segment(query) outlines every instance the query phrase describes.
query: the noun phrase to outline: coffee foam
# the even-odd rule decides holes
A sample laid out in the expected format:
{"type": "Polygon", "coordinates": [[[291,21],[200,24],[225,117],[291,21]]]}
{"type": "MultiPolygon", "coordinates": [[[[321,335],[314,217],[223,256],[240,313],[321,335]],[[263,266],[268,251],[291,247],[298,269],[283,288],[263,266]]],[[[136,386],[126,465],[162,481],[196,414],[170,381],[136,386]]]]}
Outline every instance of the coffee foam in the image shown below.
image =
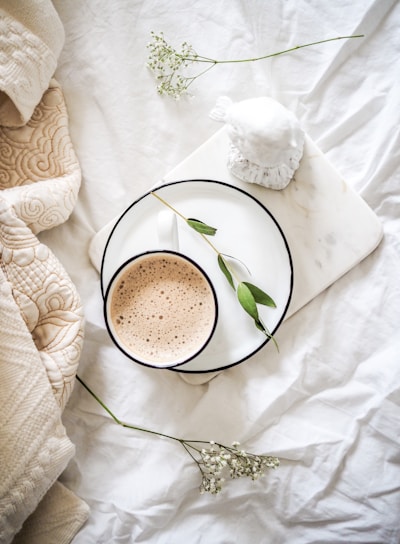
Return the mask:
{"type": "Polygon", "coordinates": [[[164,366],[186,360],[196,354],[208,340],[214,327],[216,310],[214,296],[211,286],[195,265],[183,258],[171,253],[157,253],[144,256],[132,262],[117,279],[110,303],[111,320],[117,337],[125,350],[138,360],[157,366],[164,366]]]}

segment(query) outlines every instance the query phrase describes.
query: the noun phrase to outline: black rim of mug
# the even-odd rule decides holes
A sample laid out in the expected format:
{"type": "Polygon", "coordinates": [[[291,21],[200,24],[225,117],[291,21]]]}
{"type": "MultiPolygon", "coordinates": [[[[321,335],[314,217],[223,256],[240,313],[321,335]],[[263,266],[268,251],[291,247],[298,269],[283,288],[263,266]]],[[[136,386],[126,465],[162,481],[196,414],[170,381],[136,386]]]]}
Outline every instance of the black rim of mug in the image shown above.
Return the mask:
{"type": "Polygon", "coordinates": [[[120,265],[113,275],[109,283],[104,296],[103,308],[103,312],[106,328],[114,344],[126,357],[135,362],[144,366],[157,369],[168,369],[176,368],[187,363],[200,354],[206,347],[212,338],[216,328],[218,319],[218,300],[215,289],[208,275],[201,266],[188,256],[173,250],[166,250],[160,249],[147,251],[133,256],[120,265]],[[110,323],[109,314],[109,307],[110,293],[117,278],[124,269],[133,262],[143,257],[157,254],[167,254],[174,255],[191,263],[203,276],[206,280],[212,293],[214,301],[215,313],[212,327],[207,339],[197,351],[182,361],[177,362],[175,361],[162,366],[150,363],[137,358],[118,341],[110,323]]]}

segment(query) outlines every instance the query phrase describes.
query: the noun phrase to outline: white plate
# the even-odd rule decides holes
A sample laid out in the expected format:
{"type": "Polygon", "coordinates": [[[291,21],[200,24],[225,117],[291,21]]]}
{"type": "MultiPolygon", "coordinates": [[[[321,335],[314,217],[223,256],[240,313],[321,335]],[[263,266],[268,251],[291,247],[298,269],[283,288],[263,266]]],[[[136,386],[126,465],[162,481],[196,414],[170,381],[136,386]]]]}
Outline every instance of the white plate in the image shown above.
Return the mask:
{"type": "MultiPolygon", "coordinates": [[[[288,308],[293,289],[293,266],[289,248],[283,232],[270,212],[254,197],[242,190],[220,181],[202,180],[186,180],[169,183],[157,188],[156,192],[185,216],[198,219],[218,229],[216,235],[210,239],[220,252],[234,257],[246,265],[251,276],[242,265],[231,261],[243,281],[250,281],[268,293],[274,300],[277,307],[271,308],[259,305],[260,316],[273,335],[282,322],[288,308]]],[[[219,306],[218,322],[213,338],[201,354],[184,365],[177,367],[175,371],[193,373],[221,370],[244,361],[256,352],[270,340],[256,328],[253,321],[241,307],[233,290],[218,266],[216,254],[201,237],[182,220],[178,218],[179,251],[194,259],[208,274],[216,290],[219,306]]],[[[103,296],[116,269],[133,255],[155,249],[161,249],[157,229],[157,218],[164,205],[148,192],[128,207],[118,220],[108,239],[103,256],[101,270],[101,285],[103,296]]]]}

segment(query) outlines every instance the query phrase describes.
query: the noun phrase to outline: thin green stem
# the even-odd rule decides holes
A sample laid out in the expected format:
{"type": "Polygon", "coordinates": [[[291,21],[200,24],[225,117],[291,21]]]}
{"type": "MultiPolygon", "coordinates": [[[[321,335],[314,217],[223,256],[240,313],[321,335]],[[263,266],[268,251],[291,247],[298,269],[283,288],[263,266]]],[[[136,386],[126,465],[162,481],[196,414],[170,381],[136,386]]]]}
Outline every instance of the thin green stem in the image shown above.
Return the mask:
{"type": "MultiPolygon", "coordinates": [[[[199,233],[202,237],[216,253],[218,257],[220,255],[223,259],[225,255],[220,252],[204,234],[200,233],[199,233]]],[[[240,279],[237,275],[235,271],[229,263],[224,259],[225,264],[229,270],[229,271],[238,283],[240,283],[240,279]]]]}
{"type": "Polygon", "coordinates": [[[117,424],[123,427],[138,431],[147,433],[179,442],[179,443],[184,444],[196,451],[200,452],[201,450],[192,445],[194,444],[208,444],[210,441],[198,440],[199,439],[192,440],[179,438],[156,431],[154,431],[141,427],[126,423],[119,419],[111,410],[89,386],[77,375],[76,376],[77,380],[98,403],[111,417],[117,424]]]}
{"type": "MultiPolygon", "coordinates": [[[[191,458],[194,460],[202,474],[204,473],[204,472],[201,467],[199,462],[194,456],[189,449],[191,446],[184,441],[180,443],[182,444],[182,445],[191,458]]],[[[200,450],[196,449],[198,448],[191,448],[199,452],[200,450]]]]}
{"type": "Polygon", "coordinates": [[[102,407],[112,418],[117,424],[123,427],[155,435],[182,443],[183,441],[182,439],[162,433],[126,423],[120,420],[110,409],[93,391],[77,374],[76,377],[77,380],[90,394],[102,407]]]}
{"type": "Polygon", "coordinates": [[[272,335],[267,327],[261,319],[259,317],[260,324],[262,325],[265,335],[272,340],[278,352],[279,352],[279,347],[277,342],[274,336],[272,335]]]}
{"type": "Polygon", "coordinates": [[[207,236],[202,233],[198,233],[203,239],[213,250],[218,256],[220,253],[219,251],[209,239],[207,236]]]}
{"type": "MultiPolygon", "coordinates": [[[[186,223],[189,219],[186,217],[169,203],[156,193],[153,190],[150,194],[155,197],[163,204],[184,220],[186,223]]],[[[198,233],[203,239],[212,249],[219,257],[219,255],[223,256],[223,255],[210,240],[209,238],[202,233],[198,233]]],[[[229,270],[238,282],[240,281],[235,272],[229,264],[230,263],[226,263],[229,268],[229,270]]]]}
{"type": "Polygon", "coordinates": [[[196,75],[192,77],[188,78],[185,79],[190,81],[186,85],[186,90],[188,89],[191,84],[201,76],[203,75],[210,70],[215,67],[217,63],[215,62],[211,62],[213,63],[209,66],[207,68],[196,75]]]}
{"type": "Polygon", "coordinates": [[[102,407],[112,418],[117,424],[122,425],[122,423],[113,413],[104,403],[89,387],[77,374],[76,376],[77,381],[90,393],[90,394],[102,407]]]}
{"type": "MultiPolygon", "coordinates": [[[[242,283],[240,279],[233,268],[224,258],[224,254],[222,254],[210,240],[209,237],[195,229],[196,231],[218,256],[218,263],[221,258],[225,267],[231,276],[228,280],[233,289],[238,292],[234,285],[232,277],[235,279],[238,285],[242,283]]],[[[264,333],[268,338],[273,340],[277,350],[279,351],[278,345],[275,339],[263,322],[262,322],[258,316],[255,321],[256,327],[264,333]]],[[[189,220],[169,203],[161,197],[155,192],[150,193],[159,200],[162,204],[166,206],[185,221],[190,226],[189,220]]],[[[225,271],[223,271],[225,275],[225,271]]]]}
{"type": "MultiPolygon", "coordinates": [[[[223,450],[233,452],[233,449],[211,441],[187,440],[177,438],[173,436],[132,425],[122,422],[94,392],[77,374],[77,380],[111,417],[114,422],[123,427],[143,432],[176,441],[181,445],[190,457],[196,464],[200,472],[202,479],[200,490],[203,493],[207,491],[213,494],[217,493],[221,490],[221,486],[223,479],[220,478],[222,465],[219,467],[219,460],[216,467],[214,456],[223,450]],[[200,449],[191,443],[197,443],[211,446],[211,449],[200,449]],[[193,452],[200,454],[198,459],[193,452]],[[215,450],[214,446],[218,446],[219,450],[215,450]],[[208,459],[203,455],[207,454],[208,459]]],[[[279,464],[278,458],[263,455],[257,456],[250,453],[235,452],[234,457],[235,463],[239,456],[250,460],[254,460],[253,466],[249,468],[247,462],[245,466],[233,466],[233,460],[230,468],[236,473],[230,477],[250,476],[254,480],[254,471],[261,477],[264,473],[260,461],[263,460],[264,465],[275,469],[279,464]]]]}
{"type": "Polygon", "coordinates": [[[304,48],[334,41],[346,39],[351,39],[365,37],[361,34],[359,35],[341,36],[318,41],[300,45],[295,46],[291,48],[281,51],[257,57],[243,59],[227,60],[217,60],[202,56],[196,56],[190,57],[191,56],[176,55],[187,61],[220,64],[253,62],[281,55],[295,51],[304,48]]]}
{"type": "Polygon", "coordinates": [[[156,192],[152,191],[150,194],[156,198],[180,217],[185,221],[189,220],[187,218],[177,210],[170,204],[157,194],[156,192]]]}

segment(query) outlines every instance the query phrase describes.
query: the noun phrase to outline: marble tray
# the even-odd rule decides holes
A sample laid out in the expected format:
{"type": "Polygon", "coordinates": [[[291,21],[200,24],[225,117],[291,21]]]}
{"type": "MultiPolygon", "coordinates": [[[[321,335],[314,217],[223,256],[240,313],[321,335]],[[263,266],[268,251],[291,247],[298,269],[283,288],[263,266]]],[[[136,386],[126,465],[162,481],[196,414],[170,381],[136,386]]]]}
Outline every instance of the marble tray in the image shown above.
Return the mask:
{"type": "Polygon", "coordinates": [[[311,139],[306,136],[303,158],[292,182],[283,191],[274,191],[254,184],[242,182],[230,174],[226,166],[229,141],[224,127],[201,146],[191,155],[163,178],[163,182],[185,179],[201,178],[220,180],[241,188],[254,196],[268,208],[277,220],[284,232],[292,254],[295,277],[292,300],[286,318],[288,318],[362,260],[376,248],[382,237],[382,226],[377,217],[361,197],[350,188],[311,139]]]}
{"type": "MultiPolygon", "coordinates": [[[[163,178],[160,184],[173,181],[189,179],[211,179],[223,181],[243,189],[255,197],[268,208],[280,225],[287,239],[293,260],[294,282],[292,298],[285,319],[287,319],[362,260],[376,248],[382,237],[382,227],[377,217],[361,197],[350,188],[311,139],[307,136],[302,160],[293,180],[283,191],[274,191],[254,184],[242,182],[230,174],[226,166],[229,143],[226,129],[222,128],[163,178]]],[[[104,246],[114,224],[113,221],[96,234],[92,241],[90,253],[93,264],[99,269],[104,246]]],[[[204,383],[216,374],[181,374],[183,380],[195,384],[204,383]]]]}

